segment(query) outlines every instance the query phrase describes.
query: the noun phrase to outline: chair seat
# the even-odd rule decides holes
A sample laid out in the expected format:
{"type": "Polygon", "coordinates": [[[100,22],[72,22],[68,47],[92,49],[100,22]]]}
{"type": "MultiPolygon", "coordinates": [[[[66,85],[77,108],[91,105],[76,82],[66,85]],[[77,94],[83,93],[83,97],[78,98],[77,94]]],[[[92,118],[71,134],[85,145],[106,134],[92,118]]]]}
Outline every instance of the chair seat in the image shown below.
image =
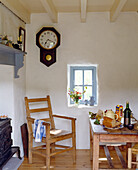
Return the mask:
{"type": "Polygon", "coordinates": [[[51,137],[58,137],[59,136],[71,134],[71,132],[65,130],[57,129],[53,129],[55,130],[50,130],[50,133],[51,137]]]}
{"type": "MultiPolygon", "coordinates": [[[[57,129],[53,129],[55,130],[50,130],[50,138],[52,139],[60,137],[61,139],[62,140],[63,140],[62,137],[65,137],[65,140],[67,136],[67,139],[69,135],[73,135],[71,134],[73,133],[65,130],[57,129]]],[[[47,137],[43,137],[42,139],[42,143],[43,141],[45,144],[46,138],[47,137]]]]}

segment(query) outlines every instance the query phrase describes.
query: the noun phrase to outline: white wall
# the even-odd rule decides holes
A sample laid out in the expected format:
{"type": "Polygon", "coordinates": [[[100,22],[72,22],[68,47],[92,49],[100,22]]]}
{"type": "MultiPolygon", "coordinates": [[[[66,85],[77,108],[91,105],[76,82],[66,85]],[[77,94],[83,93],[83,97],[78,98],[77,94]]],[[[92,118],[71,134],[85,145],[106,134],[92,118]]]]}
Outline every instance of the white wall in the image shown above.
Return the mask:
{"type": "Polygon", "coordinates": [[[10,116],[8,117],[12,117],[14,112],[14,103],[13,105],[14,101],[13,86],[13,73],[14,75],[13,70],[14,72],[13,67],[14,66],[0,65],[0,95],[1,93],[0,98],[0,114],[4,114],[10,116]]]}
{"type": "MultiPolygon", "coordinates": [[[[13,96],[14,101],[14,105],[13,103],[14,109],[14,120],[12,117],[13,121],[13,136],[14,134],[13,139],[14,139],[13,141],[13,145],[18,146],[20,146],[21,154],[22,157],[24,155],[23,150],[21,134],[21,131],[20,126],[24,124],[26,122],[25,109],[25,104],[24,99],[26,91],[26,85],[25,87],[26,81],[25,73],[26,75],[25,69],[25,65],[18,71],[20,77],[17,79],[14,78],[13,81],[14,87],[13,85],[14,98],[13,96]]],[[[26,55],[24,58],[25,59],[26,55]]],[[[23,62],[25,63],[25,61],[23,62]]]]}
{"type": "MultiPolygon", "coordinates": [[[[50,94],[52,101],[53,112],[69,116],[73,116],[77,118],[77,148],[89,148],[89,133],[88,112],[90,111],[97,112],[99,108],[103,110],[110,109],[115,110],[115,106],[121,103],[124,107],[127,100],[130,102],[130,106],[136,117],[138,118],[138,104],[137,106],[138,98],[138,56],[137,58],[138,50],[138,17],[136,13],[121,13],[116,22],[114,23],[110,23],[109,18],[109,13],[87,13],[87,23],[80,23],[80,15],[76,13],[72,14],[64,13],[66,14],[59,14],[59,18],[58,23],[52,24],[47,14],[33,14],[31,17],[31,24],[27,24],[27,51],[28,53],[26,63],[26,94],[30,97],[38,97],[50,94]],[[99,97],[98,106],[87,108],[72,108],[67,106],[67,64],[98,64],[98,86],[99,97]],[[36,44],[36,33],[44,26],[53,26],[58,30],[61,35],[61,44],[57,51],[57,62],[48,68],[44,64],[40,63],[40,51],[36,44]]],[[[68,128],[70,124],[60,122],[57,126],[68,128]]]]}
{"type": "MultiPolygon", "coordinates": [[[[26,122],[24,106],[25,86],[26,82],[25,81],[25,66],[20,69],[19,69],[18,73],[20,77],[18,79],[14,79],[14,68],[13,66],[5,65],[0,65],[0,114],[6,114],[9,118],[13,119],[11,120],[12,128],[12,133],[13,145],[15,146],[19,146],[21,150],[21,156],[23,156],[23,151],[21,135],[20,126],[25,122],[26,122]]],[[[14,15],[8,10],[0,4],[0,35],[5,35],[12,36],[14,44],[15,43],[16,43],[18,35],[19,35],[19,28],[20,26],[24,28],[25,24],[21,21],[14,15]]],[[[25,65],[25,60],[24,63],[25,65]]]]}
{"type": "Polygon", "coordinates": [[[10,119],[11,117],[12,132],[13,146],[19,146],[21,150],[21,156],[23,156],[23,151],[21,135],[20,126],[26,122],[25,112],[24,107],[25,86],[25,66],[19,70],[19,74],[20,78],[16,79],[14,79],[14,71],[13,66],[1,65],[0,66],[0,115],[7,115],[10,119]]]}

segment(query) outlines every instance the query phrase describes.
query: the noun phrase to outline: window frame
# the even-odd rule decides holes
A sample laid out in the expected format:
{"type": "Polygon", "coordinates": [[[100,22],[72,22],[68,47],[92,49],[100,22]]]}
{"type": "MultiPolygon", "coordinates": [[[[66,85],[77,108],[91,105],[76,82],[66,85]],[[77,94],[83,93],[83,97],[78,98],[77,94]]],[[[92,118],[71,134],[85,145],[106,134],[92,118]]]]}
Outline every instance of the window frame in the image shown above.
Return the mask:
{"type": "MultiPolygon", "coordinates": [[[[83,88],[83,92],[84,91],[84,87],[87,86],[87,87],[90,86],[92,87],[92,93],[93,95],[95,100],[94,105],[97,105],[97,67],[98,66],[94,65],[89,66],[91,65],[86,66],[88,65],[83,66],[71,65],[69,66],[70,70],[70,79],[69,83],[70,91],[74,91],[73,90],[75,87],[75,70],[82,70],[83,72],[83,86],[82,84],[83,88]],[[84,71],[87,70],[92,70],[92,85],[84,85],[84,71]]],[[[80,100],[80,104],[84,105],[84,100],[80,100]]],[[[73,104],[75,103],[71,100],[71,99],[70,97],[70,102],[68,103],[73,104]]],[[[84,94],[83,97],[84,99],[84,94]]]]}

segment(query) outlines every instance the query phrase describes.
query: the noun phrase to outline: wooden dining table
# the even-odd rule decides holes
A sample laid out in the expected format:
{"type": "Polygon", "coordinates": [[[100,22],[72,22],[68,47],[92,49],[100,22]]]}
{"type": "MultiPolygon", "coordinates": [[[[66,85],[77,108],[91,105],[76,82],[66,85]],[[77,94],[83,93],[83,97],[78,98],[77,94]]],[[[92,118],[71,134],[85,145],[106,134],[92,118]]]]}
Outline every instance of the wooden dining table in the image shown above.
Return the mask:
{"type": "MultiPolygon", "coordinates": [[[[131,145],[130,144],[138,142],[138,129],[133,128],[135,129],[130,130],[126,127],[121,128],[117,129],[108,129],[103,127],[103,125],[98,125],[94,124],[95,119],[91,119],[91,118],[89,119],[90,125],[90,146],[91,158],[93,161],[93,170],[98,170],[99,168],[99,145],[102,143],[104,143],[104,148],[105,152],[108,162],[110,169],[115,169],[111,159],[109,151],[107,145],[108,144],[126,143],[126,156],[127,154],[127,147],[131,145]]],[[[115,144],[115,149],[120,161],[122,165],[123,169],[127,169],[127,165],[125,160],[122,155],[118,147],[115,144]]],[[[126,159],[127,161],[127,158],[126,159]]]]}

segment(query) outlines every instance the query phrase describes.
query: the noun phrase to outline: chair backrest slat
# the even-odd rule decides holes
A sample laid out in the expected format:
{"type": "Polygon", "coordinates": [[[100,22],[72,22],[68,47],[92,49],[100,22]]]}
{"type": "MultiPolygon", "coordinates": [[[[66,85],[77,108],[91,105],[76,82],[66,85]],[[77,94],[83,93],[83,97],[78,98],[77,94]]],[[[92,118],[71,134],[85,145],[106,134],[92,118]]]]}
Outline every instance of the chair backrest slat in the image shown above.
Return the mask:
{"type": "Polygon", "coordinates": [[[28,102],[37,102],[48,101],[48,99],[46,98],[35,98],[33,99],[28,99],[28,102]]]}
{"type": "Polygon", "coordinates": [[[51,109],[47,108],[40,108],[36,109],[30,109],[30,113],[34,113],[39,112],[49,111],[51,109]]]}
{"type": "Polygon", "coordinates": [[[55,125],[54,120],[52,114],[53,116],[52,110],[50,98],[50,96],[45,97],[47,98],[36,98],[28,99],[26,96],[25,99],[26,111],[26,115],[27,117],[31,117],[31,113],[33,113],[34,116],[34,113],[39,113],[40,116],[41,113],[44,114],[44,112],[48,112],[49,114],[49,118],[45,117],[43,120],[47,121],[45,122],[50,122],[52,130],[53,129],[55,129],[55,125]],[[30,104],[33,104],[34,107],[36,102],[37,106],[37,108],[30,108],[30,104]],[[43,105],[45,102],[46,106],[47,107],[40,107],[41,102],[43,105]],[[38,106],[39,104],[39,108],[38,106]]]}

